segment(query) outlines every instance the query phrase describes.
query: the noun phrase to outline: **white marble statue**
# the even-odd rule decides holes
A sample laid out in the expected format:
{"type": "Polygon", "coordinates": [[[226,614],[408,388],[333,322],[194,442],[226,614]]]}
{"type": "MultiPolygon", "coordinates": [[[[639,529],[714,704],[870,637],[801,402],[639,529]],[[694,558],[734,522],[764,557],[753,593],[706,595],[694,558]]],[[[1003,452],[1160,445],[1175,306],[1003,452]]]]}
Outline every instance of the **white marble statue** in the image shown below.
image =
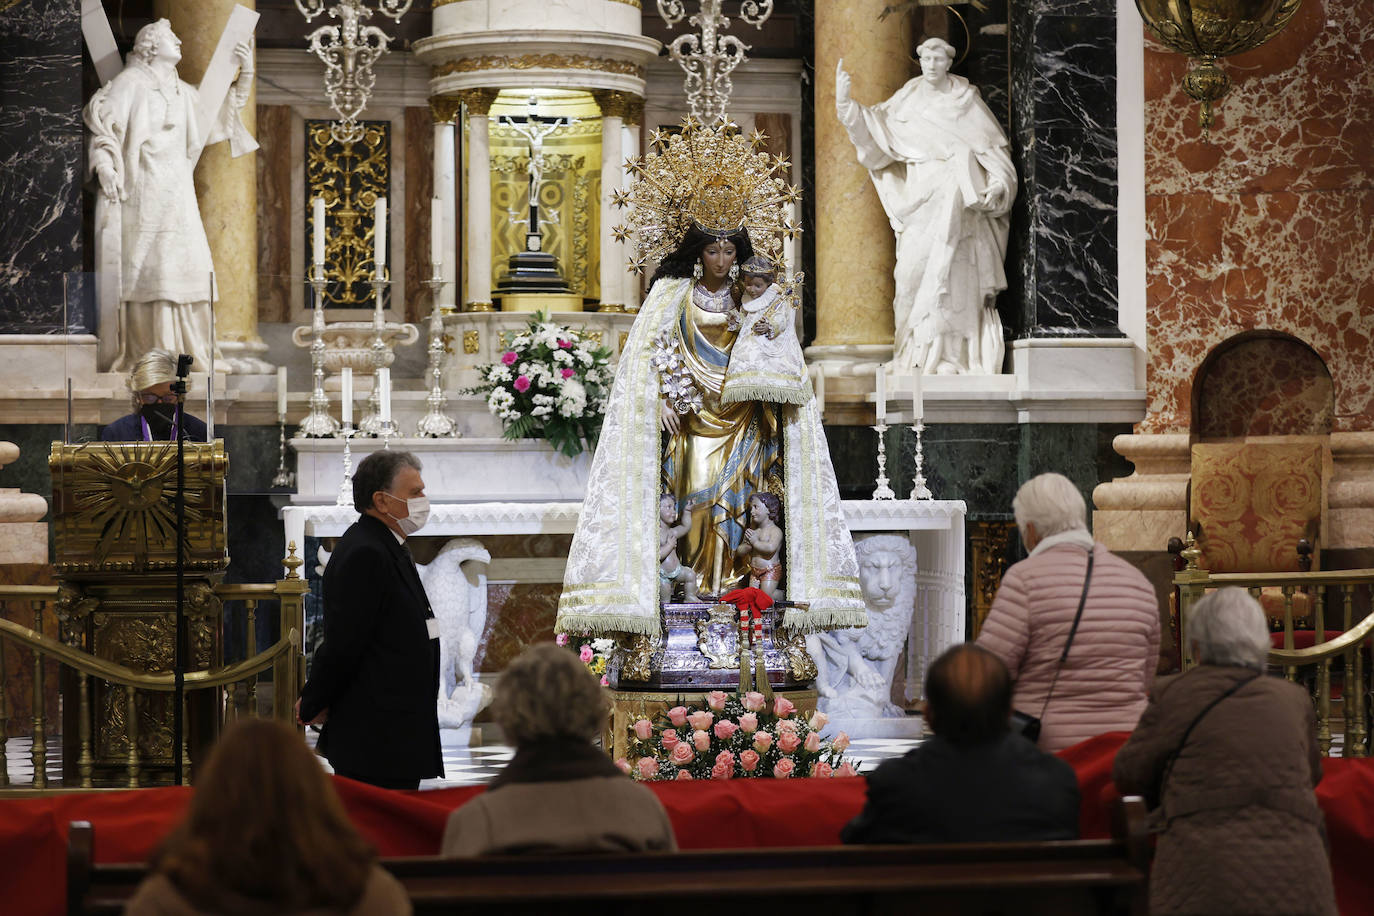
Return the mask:
{"type": "Polygon", "coordinates": [[[160,19],[140,29],[123,70],[93,95],[83,114],[91,134],[88,165],[99,184],[96,224],[102,271],[118,270],[119,351],[112,371],[125,373],[145,351],[157,347],[194,356],[197,371],[207,371],[214,342],[212,328],[211,255],[196,196],[192,173],[205,146],[226,138],[235,157],[259,148],[238,115],[248,99],[254,72],[251,42],[240,42],[233,50],[239,73],[218,115],[203,136],[197,112],[200,104],[198,90],[177,77],[181,43],[166,19],[160,19]]]}
{"type": "Polygon", "coordinates": [[[859,564],[860,582],[868,613],[868,627],[833,630],[808,636],[808,649],[818,666],[817,685],[820,709],[828,714],[835,726],[854,737],[891,737],[901,729],[875,726],[873,720],[905,720],[905,711],[891,701],[893,677],[911,627],[916,595],[916,550],[907,538],[898,534],[877,533],[854,537],[859,564]]]}
{"type": "Polygon", "coordinates": [[[438,623],[440,644],[440,683],[438,699],[439,727],[449,729],[468,729],[474,717],[491,701],[491,688],[479,682],[475,673],[475,661],[487,614],[487,580],[485,568],[490,562],[490,553],[474,538],[459,537],[448,541],[429,564],[417,567],[438,623]]]}
{"type": "Polygon", "coordinates": [[[1000,320],[993,305],[997,293],[1006,287],[1004,264],[1009,227],[1009,213],[1018,185],[1008,148],[1008,139],[976,89],[964,77],[948,74],[955,49],[934,37],[918,47],[922,75],[909,81],[889,99],[871,107],[859,104],[850,96],[850,78],[839,62],[836,77],[836,110],[857,150],[859,162],[868,169],[896,236],[894,361],[899,369],[917,369],[926,374],[995,374],[1001,372],[1004,350],[1000,320]]]}

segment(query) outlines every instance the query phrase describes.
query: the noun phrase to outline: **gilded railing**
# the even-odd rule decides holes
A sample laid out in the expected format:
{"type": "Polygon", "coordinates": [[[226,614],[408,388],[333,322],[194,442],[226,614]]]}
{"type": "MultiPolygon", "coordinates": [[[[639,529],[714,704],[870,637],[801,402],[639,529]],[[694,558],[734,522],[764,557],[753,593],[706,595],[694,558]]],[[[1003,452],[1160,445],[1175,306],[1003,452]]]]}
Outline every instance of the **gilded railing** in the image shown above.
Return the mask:
{"type": "MultiPolygon", "coordinates": [[[[135,708],[139,692],[169,693],[175,691],[174,674],[142,671],[109,660],[45,634],[45,616],[61,595],[60,586],[0,586],[0,607],[8,611],[17,603],[27,603],[35,624],[30,628],[0,615],[0,790],[11,790],[7,739],[24,736],[11,734],[10,723],[15,717],[6,682],[6,647],[16,651],[21,662],[32,664],[31,760],[33,771],[32,790],[47,790],[48,726],[46,687],[49,663],[56,663],[59,682],[74,687],[75,697],[60,693],[61,706],[76,702],[78,741],[68,744],[79,750],[75,768],[79,789],[99,788],[94,783],[91,726],[92,678],[124,693],[124,733],[129,749],[120,788],[138,787],[143,769],[135,708]],[[61,678],[64,668],[75,676],[61,678]]],[[[303,679],[304,600],[309,585],[296,571],[302,564],[293,541],[283,564],[289,569],[285,578],[274,583],[215,584],[213,594],[223,602],[242,602],[245,614],[243,659],[184,674],[186,693],[214,688],[225,688],[223,704],[218,708],[220,724],[239,717],[259,715],[258,690],[260,675],[272,671],[271,717],[294,723],[293,705],[303,679]],[[277,604],[280,638],[262,650],[257,647],[258,608],[269,601],[277,604]]]]}
{"type": "Polygon", "coordinates": [[[1198,566],[1199,553],[1189,535],[1187,548],[1181,553],[1188,564],[1174,576],[1179,600],[1180,630],[1183,634],[1183,665],[1185,670],[1195,664],[1186,636],[1186,621],[1192,605],[1210,591],[1225,587],[1242,587],[1264,604],[1283,633],[1282,647],[1269,651],[1269,665],[1282,669],[1289,681],[1302,682],[1310,687],[1316,712],[1318,742],[1323,755],[1329,755],[1333,742],[1332,720],[1333,670],[1339,661],[1341,720],[1343,729],[1342,754],[1348,757],[1369,757],[1371,672],[1364,656],[1374,632],[1374,613],[1369,613],[1374,594],[1374,569],[1335,570],[1318,572],[1214,574],[1198,566]],[[1294,646],[1298,621],[1311,630],[1313,645],[1301,649],[1294,646]]]}

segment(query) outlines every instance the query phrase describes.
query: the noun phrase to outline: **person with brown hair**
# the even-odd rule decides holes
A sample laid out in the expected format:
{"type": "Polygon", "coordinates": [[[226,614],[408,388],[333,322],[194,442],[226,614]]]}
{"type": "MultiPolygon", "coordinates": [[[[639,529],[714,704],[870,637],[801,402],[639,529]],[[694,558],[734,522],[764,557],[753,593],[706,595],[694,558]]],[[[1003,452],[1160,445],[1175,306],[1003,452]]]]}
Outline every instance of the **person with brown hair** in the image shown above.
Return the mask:
{"type": "Polygon", "coordinates": [[[248,720],[229,728],[208,759],[184,819],[164,840],[152,861],[152,873],[140,886],[124,911],[131,916],[167,916],[318,913],[389,916],[412,913],[411,903],[398,881],[376,864],[375,850],[361,837],[350,822],[328,776],[295,729],[273,720],[248,720]]]}
{"type": "Polygon", "coordinates": [[[676,841],[669,818],[654,793],[630,780],[591,739],[602,730],[611,706],[606,693],[576,655],[549,642],[528,647],[503,671],[491,712],[517,753],[484,792],[450,814],[441,845],[441,855],[451,857],[509,854],[675,851],[676,841]]]}

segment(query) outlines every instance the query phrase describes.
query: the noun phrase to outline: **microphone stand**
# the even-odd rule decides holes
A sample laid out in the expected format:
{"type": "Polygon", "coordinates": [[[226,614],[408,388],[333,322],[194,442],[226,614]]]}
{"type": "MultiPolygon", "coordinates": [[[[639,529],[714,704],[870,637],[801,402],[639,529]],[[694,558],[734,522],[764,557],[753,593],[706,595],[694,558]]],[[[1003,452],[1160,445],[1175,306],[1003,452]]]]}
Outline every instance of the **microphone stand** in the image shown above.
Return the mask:
{"type": "Polygon", "coordinates": [[[177,378],[171,385],[176,398],[177,410],[174,431],[177,440],[176,483],[174,494],[176,545],[175,573],[176,577],[175,601],[176,605],[174,663],[173,758],[174,784],[184,785],[183,738],[184,734],[185,680],[187,645],[187,629],[185,613],[185,490],[183,410],[187,386],[187,380],[194,357],[183,354],[178,356],[177,378]]]}

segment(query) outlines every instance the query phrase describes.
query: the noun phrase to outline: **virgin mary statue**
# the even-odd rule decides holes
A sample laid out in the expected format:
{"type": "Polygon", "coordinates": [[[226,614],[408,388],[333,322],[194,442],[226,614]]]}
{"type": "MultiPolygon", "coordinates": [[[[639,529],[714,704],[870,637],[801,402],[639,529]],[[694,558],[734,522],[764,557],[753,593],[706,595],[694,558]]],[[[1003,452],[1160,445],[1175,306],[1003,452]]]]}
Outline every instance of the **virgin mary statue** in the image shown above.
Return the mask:
{"type": "Polygon", "coordinates": [[[866,624],[854,550],[844,519],[818,409],[809,396],[796,405],[753,401],[722,404],[721,391],[737,335],[745,333],[732,284],[739,265],[758,251],[775,260],[783,235],[796,230],[786,219],[786,206],[798,193],[774,175],[783,163],[755,149],[762,136],[747,141],[728,125],[708,129],[689,121],[679,135],[654,134],[658,154],[636,165],[634,193],[617,201],[632,206],[630,218],[639,253],[634,267],[659,260],[648,294],[623,348],[567,566],[556,626],[558,632],[660,636],[658,529],[660,498],[669,493],[681,508],[691,507],[691,526],[678,543],[680,561],[695,571],[700,592],[712,595],[737,587],[748,560],[735,554],[746,530],[749,497],[763,491],[782,497],[784,513],[784,570],[787,598],[798,605],[786,610],[782,626],[797,633],[866,624]]]}

